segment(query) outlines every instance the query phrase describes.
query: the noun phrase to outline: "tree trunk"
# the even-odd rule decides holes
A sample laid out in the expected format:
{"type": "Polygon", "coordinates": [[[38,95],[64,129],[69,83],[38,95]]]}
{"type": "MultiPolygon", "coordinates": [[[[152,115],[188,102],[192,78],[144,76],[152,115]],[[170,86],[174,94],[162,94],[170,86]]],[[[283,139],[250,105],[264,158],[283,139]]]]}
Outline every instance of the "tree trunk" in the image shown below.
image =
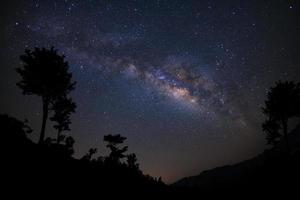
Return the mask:
{"type": "Polygon", "coordinates": [[[49,101],[47,99],[43,98],[43,112],[42,125],[40,134],[39,143],[40,144],[42,144],[44,141],[45,134],[46,124],[48,116],[48,111],[49,101]]]}
{"type": "Polygon", "coordinates": [[[290,153],[290,148],[288,138],[288,120],[283,120],[283,126],[284,138],[286,146],[286,150],[289,155],[290,153]]]}

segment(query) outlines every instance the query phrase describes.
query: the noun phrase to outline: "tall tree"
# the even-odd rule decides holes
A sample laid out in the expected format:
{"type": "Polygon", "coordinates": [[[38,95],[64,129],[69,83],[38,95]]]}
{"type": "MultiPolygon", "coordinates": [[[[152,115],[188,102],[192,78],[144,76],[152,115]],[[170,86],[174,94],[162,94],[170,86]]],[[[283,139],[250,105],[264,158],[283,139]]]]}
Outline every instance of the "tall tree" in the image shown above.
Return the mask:
{"type": "Polygon", "coordinates": [[[106,145],[110,150],[111,151],[109,156],[109,160],[113,162],[119,163],[121,159],[125,157],[124,153],[127,151],[128,147],[129,146],[127,146],[120,148],[119,145],[123,143],[126,139],[126,137],[124,137],[119,134],[115,135],[105,135],[104,137],[104,141],[109,143],[106,145]]]}
{"type": "Polygon", "coordinates": [[[63,141],[65,136],[61,135],[61,132],[64,131],[69,131],[71,122],[70,117],[71,113],[74,113],[76,108],[76,104],[73,102],[71,98],[63,97],[61,98],[59,98],[53,103],[52,110],[54,110],[54,114],[50,119],[50,120],[55,122],[54,126],[53,126],[56,130],[57,128],[57,138],[56,140],[58,145],[61,141],[63,141]]]}
{"type": "Polygon", "coordinates": [[[15,70],[22,76],[22,80],[16,84],[23,90],[23,94],[30,95],[36,95],[41,97],[42,101],[43,108],[42,123],[40,134],[39,143],[43,143],[45,135],[46,124],[50,107],[59,97],[65,96],[74,89],[75,83],[76,82],[72,82],[72,75],[69,71],[69,67],[68,62],[65,61],[65,56],[57,54],[57,50],[52,47],[51,49],[40,48],[36,48],[32,51],[27,49],[25,50],[25,54],[20,56],[23,65],[15,70]]]}
{"type": "Polygon", "coordinates": [[[263,130],[267,133],[267,137],[268,141],[273,141],[272,143],[277,140],[280,136],[283,136],[286,146],[287,152],[291,152],[290,151],[288,136],[288,123],[290,118],[296,117],[300,117],[300,83],[295,83],[291,81],[282,82],[278,81],[275,86],[271,88],[267,95],[267,99],[265,102],[265,107],[263,107],[263,113],[267,116],[267,120],[263,123],[263,130]]]}

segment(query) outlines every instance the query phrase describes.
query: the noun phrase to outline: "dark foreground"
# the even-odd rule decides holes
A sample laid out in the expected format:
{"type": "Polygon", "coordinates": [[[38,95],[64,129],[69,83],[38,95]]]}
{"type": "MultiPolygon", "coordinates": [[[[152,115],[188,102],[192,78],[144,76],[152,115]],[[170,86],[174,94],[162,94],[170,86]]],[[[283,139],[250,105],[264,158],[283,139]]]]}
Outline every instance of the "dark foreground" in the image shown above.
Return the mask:
{"type": "Polygon", "coordinates": [[[84,199],[109,197],[113,199],[117,198],[154,199],[166,198],[171,199],[203,199],[235,197],[239,199],[243,199],[251,197],[277,197],[282,196],[286,199],[297,199],[300,191],[300,152],[294,152],[289,155],[280,152],[270,151],[261,159],[259,165],[244,165],[228,170],[219,170],[220,172],[209,173],[201,176],[201,181],[198,181],[193,184],[182,182],[169,186],[157,179],[143,174],[140,170],[133,168],[121,163],[117,164],[88,158],[76,159],[71,156],[73,151],[68,145],[51,143],[45,144],[36,144],[27,138],[25,133],[19,130],[17,125],[11,126],[9,120],[5,122],[1,121],[1,127],[4,127],[2,134],[5,139],[1,141],[4,148],[2,160],[3,186],[2,184],[3,194],[7,192],[9,196],[36,197],[43,199],[50,196],[58,198],[65,196],[68,198],[85,197],[84,199]]]}

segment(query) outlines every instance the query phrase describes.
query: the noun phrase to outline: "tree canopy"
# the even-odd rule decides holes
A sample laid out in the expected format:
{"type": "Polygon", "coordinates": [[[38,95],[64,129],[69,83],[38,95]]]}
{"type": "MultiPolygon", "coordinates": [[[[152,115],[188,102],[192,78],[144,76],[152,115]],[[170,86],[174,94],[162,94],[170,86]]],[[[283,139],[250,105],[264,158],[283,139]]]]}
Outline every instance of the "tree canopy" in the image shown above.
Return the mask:
{"type": "Polygon", "coordinates": [[[275,145],[283,136],[285,140],[287,151],[289,151],[288,132],[288,123],[290,118],[296,117],[300,117],[300,83],[295,83],[292,81],[287,81],[283,82],[278,80],[275,85],[275,86],[270,88],[270,90],[267,94],[267,100],[265,101],[265,105],[262,109],[267,118],[263,125],[262,124],[263,131],[267,133],[267,140],[269,144],[275,145]]]}
{"type": "Polygon", "coordinates": [[[20,75],[22,79],[16,85],[23,90],[23,94],[30,95],[36,95],[42,97],[43,109],[43,115],[42,124],[39,142],[40,144],[44,141],[46,125],[46,122],[48,118],[48,114],[52,106],[56,114],[53,118],[56,121],[60,123],[55,127],[61,130],[68,129],[69,120],[68,119],[69,114],[75,110],[75,104],[70,99],[64,98],[75,88],[75,82],[72,81],[72,73],[69,72],[69,66],[63,55],[58,55],[57,50],[53,47],[49,49],[43,48],[35,48],[34,51],[26,49],[24,54],[20,56],[23,65],[15,69],[20,75]],[[65,108],[61,110],[61,104],[69,105],[65,108]]]}

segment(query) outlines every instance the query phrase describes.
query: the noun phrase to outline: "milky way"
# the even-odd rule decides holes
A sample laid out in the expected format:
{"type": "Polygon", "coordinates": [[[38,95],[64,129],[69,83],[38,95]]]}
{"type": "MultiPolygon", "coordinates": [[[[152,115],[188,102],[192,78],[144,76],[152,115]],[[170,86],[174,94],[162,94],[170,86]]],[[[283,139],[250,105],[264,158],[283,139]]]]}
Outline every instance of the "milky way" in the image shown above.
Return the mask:
{"type": "MultiPolygon", "coordinates": [[[[36,140],[40,128],[41,108],[40,99],[28,96],[23,98],[15,83],[19,78],[13,69],[19,65],[19,56],[27,48],[55,46],[61,54],[65,55],[78,86],[72,95],[79,108],[72,118],[71,134],[76,140],[76,156],[80,157],[91,147],[99,147],[99,155],[107,153],[102,140],[104,134],[122,134],[128,138],[129,151],[137,153],[142,170],[154,176],[162,176],[164,181],[171,182],[183,176],[196,174],[203,170],[226,164],[235,163],[256,155],[266,147],[260,125],[263,120],[260,108],[263,104],[267,89],[277,80],[299,80],[299,14],[299,3],[295,1],[208,1],[200,1],[158,0],[154,1],[60,0],[26,0],[12,1],[2,4],[4,17],[1,23],[1,95],[1,110],[22,119],[27,118],[30,124],[35,130],[31,137],[36,140]]],[[[47,128],[47,135],[52,136],[51,123],[47,128]]]]}

